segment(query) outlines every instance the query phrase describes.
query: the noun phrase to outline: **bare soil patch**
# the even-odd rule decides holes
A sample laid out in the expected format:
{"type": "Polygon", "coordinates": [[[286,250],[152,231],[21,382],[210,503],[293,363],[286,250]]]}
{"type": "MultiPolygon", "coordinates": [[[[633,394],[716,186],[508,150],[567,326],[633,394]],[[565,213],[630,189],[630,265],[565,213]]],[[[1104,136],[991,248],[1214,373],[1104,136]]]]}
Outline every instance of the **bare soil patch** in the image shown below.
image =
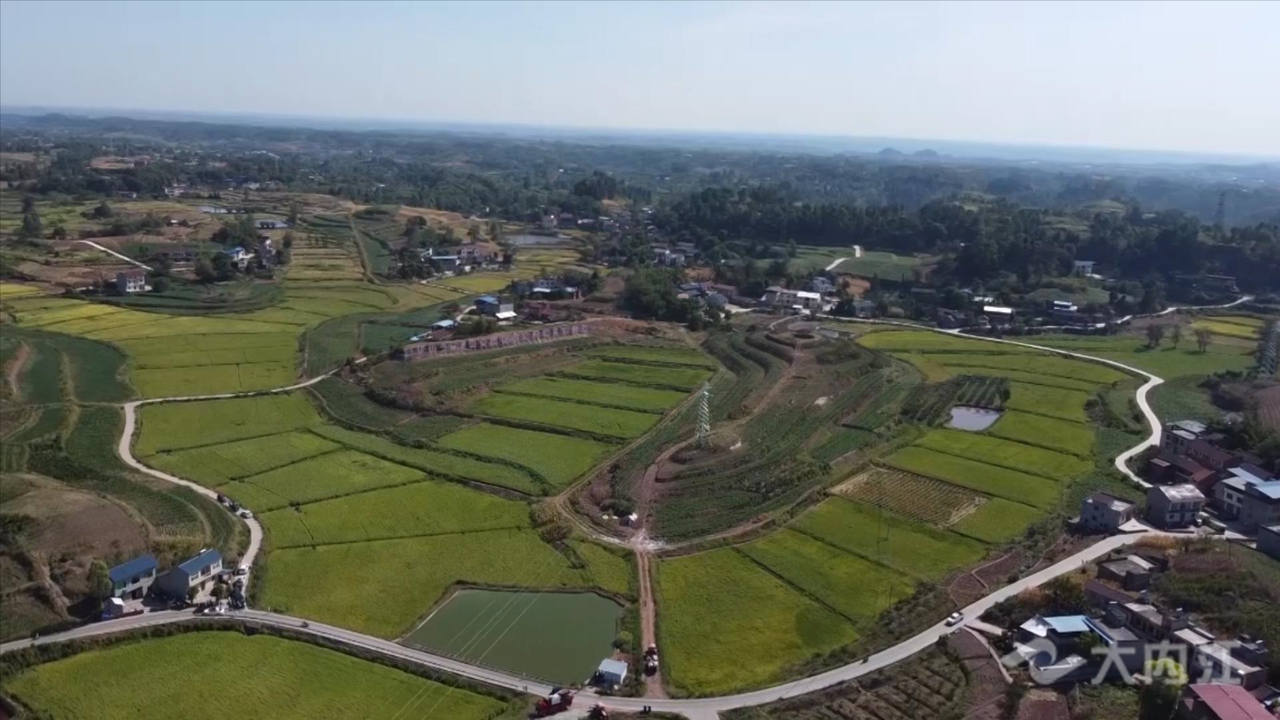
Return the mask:
{"type": "Polygon", "coordinates": [[[33,553],[49,557],[72,555],[100,557],[131,556],[147,548],[147,535],[145,527],[124,509],[110,501],[93,494],[59,486],[51,481],[43,481],[22,495],[3,505],[5,513],[19,513],[36,518],[37,524],[27,542],[33,553]]]}

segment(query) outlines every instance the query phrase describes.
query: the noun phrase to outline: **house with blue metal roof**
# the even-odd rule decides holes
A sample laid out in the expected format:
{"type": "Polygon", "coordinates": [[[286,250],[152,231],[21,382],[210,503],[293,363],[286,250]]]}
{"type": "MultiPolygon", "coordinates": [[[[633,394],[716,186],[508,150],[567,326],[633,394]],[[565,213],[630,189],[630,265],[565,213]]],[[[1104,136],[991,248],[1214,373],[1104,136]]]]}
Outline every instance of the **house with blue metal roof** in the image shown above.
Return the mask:
{"type": "Polygon", "coordinates": [[[158,578],[155,584],[158,590],[173,598],[186,598],[191,589],[201,587],[217,576],[222,570],[222,556],[217,549],[205,549],[195,556],[179,564],[158,578]]]}
{"type": "Polygon", "coordinates": [[[138,599],[144,597],[156,578],[157,561],[152,554],[143,554],[109,569],[108,575],[112,585],[112,597],[138,599]]]}

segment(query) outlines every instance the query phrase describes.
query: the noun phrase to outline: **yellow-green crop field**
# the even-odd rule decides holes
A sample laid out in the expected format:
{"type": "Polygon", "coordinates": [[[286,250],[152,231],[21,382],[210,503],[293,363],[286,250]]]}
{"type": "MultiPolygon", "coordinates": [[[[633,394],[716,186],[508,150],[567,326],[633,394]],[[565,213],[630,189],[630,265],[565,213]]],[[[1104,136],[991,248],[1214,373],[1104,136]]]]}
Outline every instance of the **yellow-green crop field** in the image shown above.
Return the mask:
{"type": "Polygon", "coordinates": [[[112,720],[123,717],[160,720],[179,716],[196,720],[219,720],[231,716],[306,720],[319,717],[392,717],[408,711],[414,717],[428,712],[460,720],[489,720],[504,711],[505,702],[441,684],[391,668],[307,643],[260,634],[251,636],[236,632],[193,632],[166,637],[123,642],[26,669],[7,681],[3,689],[44,717],[112,720]],[[190,683],[197,677],[219,691],[201,700],[193,698],[190,683]]]}
{"type": "MultiPolygon", "coordinates": [[[[527,504],[466,485],[473,480],[534,493],[543,487],[511,460],[481,442],[476,451],[459,451],[449,443],[416,448],[325,423],[302,391],[286,394],[142,406],[136,452],[142,461],[203,484],[258,512],[267,534],[269,571],[265,574],[264,599],[270,607],[392,638],[403,633],[454,584],[467,582],[508,587],[593,589],[629,596],[631,588],[628,560],[578,540],[569,555],[544,542],[534,530],[527,504]],[[315,584],[316,573],[343,581],[315,584]]],[[[503,449],[520,448],[534,468],[563,483],[582,473],[613,446],[564,435],[480,424],[463,429],[484,441],[486,428],[497,429],[503,449]]]]}

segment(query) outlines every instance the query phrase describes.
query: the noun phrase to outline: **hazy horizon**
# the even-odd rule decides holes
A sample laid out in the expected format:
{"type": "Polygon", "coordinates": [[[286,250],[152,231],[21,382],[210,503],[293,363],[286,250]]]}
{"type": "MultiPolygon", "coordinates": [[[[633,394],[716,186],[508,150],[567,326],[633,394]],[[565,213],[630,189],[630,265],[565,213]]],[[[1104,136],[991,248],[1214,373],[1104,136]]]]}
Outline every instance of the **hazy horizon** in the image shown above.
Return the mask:
{"type": "Polygon", "coordinates": [[[1280,4],[1256,3],[916,3],[802,4],[608,3],[361,4],[53,3],[0,3],[0,106],[133,113],[239,116],[408,126],[439,125],[511,127],[596,133],[705,134],[874,139],[1275,159],[1280,153],[1280,96],[1266,90],[1280,64],[1280,44],[1266,41],[1280,22],[1280,4]]]}

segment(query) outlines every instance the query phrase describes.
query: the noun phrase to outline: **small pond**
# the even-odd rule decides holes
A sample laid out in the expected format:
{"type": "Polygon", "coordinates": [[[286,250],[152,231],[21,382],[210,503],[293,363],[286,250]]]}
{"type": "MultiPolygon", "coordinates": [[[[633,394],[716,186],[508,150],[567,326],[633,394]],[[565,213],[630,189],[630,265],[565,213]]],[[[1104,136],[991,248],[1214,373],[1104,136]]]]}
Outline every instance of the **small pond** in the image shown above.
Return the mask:
{"type": "Polygon", "coordinates": [[[997,421],[1002,414],[1000,411],[969,406],[955,406],[950,409],[951,418],[947,426],[951,428],[975,432],[985,430],[997,421]]]}
{"type": "Polygon", "coordinates": [[[430,614],[423,623],[402,640],[402,644],[553,683],[565,684],[583,682],[590,677],[600,660],[610,655],[623,610],[619,603],[591,592],[525,592],[464,588],[458,590],[430,614]]]}

